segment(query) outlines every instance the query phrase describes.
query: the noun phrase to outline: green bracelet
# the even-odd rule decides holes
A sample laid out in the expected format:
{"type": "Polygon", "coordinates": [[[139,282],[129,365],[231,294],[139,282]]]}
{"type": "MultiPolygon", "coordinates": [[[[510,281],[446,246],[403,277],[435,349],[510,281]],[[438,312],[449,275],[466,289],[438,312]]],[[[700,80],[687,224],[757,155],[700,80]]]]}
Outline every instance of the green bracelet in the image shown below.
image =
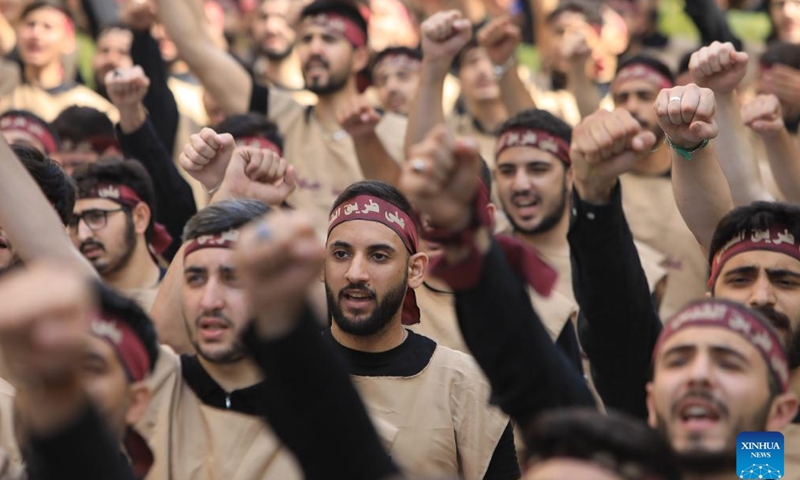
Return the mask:
{"type": "Polygon", "coordinates": [[[682,148],[682,147],[675,145],[669,137],[665,135],[668,145],[673,149],[687,161],[691,160],[693,154],[700,150],[704,148],[709,144],[709,140],[707,139],[702,140],[697,146],[691,149],[682,148]]]}

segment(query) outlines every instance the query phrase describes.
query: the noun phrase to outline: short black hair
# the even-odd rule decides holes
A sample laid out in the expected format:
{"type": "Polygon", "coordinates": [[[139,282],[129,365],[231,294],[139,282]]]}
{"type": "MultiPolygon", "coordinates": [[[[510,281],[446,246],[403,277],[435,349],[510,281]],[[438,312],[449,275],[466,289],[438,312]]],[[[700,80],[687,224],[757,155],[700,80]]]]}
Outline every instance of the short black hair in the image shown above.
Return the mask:
{"type": "Polygon", "coordinates": [[[231,135],[236,139],[244,137],[260,137],[269,140],[277,146],[283,151],[284,147],[284,140],[277,125],[266,117],[266,116],[252,113],[235,115],[227,117],[213,128],[218,134],[227,133],[231,135]]]}
{"type": "Polygon", "coordinates": [[[139,161],[131,159],[125,160],[118,156],[103,157],[96,162],[84,165],[74,171],[73,176],[77,185],[79,198],[91,195],[98,185],[107,183],[124,185],[132,189],[139,197],[150,208],[151,216],[145,236],[148,241],[152,238],[154,225],[157,214],[157,208],[155,192],[152,180],[147,170],[139,161]]]}
{"type": "Polygon", "coordinates": [[[237,229],[269,212],[271,207],[262,202],[250,199],[235,199],[214,203],[201,210],[188,220],[184,228],[183,237],[184,243],[204,235],[216,235],[232,229],[237,229]]]}
{"type": "Polygon", "coordinates": [[[91,107],[75,106],[71,106],[62,111],[52,123],[52,125],[62,142],[69,141],[77,143],[95,137],[114,139],[115,135],[114,124],[105,113],[91,107]]]}
{"type": "Polygon", "coordinates": [[[572,127],[567,123],[546,110],[536,109],[529,109],[521,112],[505,121],[498,130],[497,137],[501,136],[508,130],[519,128],[535,129],[544,131],[563,140],[568,144],[571,144],[572,127]]]}
{"type": "Polygon", "coordinates": [[[766,49],[762,54],[760,58],[760,64],[765,67],[770,67],[776,64],[785,65],[795,69],[800,69],[800,45],[786,42],[776,41],[769,44],[766,49]]]}
{"type": "Polygon", "coordinates": [[[13,145],[12,150],[33,178],[57,213],[63,224],[67,225],[72,216],[76,199],[76,186],[73,180],[61,169],[59,165],[36,149],[27,146],[13,145]]]}
{"type": "Polygon", "coordinates": [[[52,8],[58,10],[66,16],[70,21],[74,23],[74,19],[71,13],[62,0],[35,0],[27,5],[22,11],[20,15],[20,19],[25,19],[27,16],[36,11],[45,8],[52,8]]]}
{"type": "Polygon", "coordinates": [[[405,213],[419,225],[416,213],[410,203],[400,190],[393,186],[384,182],[372,180],[365,180],[354,183],[349,186],[337,197],[332,206],[331,213],[342,204],[360,195],[370,195],[390,203],[405,213]]]}
{"type": "Polygon", "coordinates": [[[150,364],[150,373],[154,370],[159,354],[159,344],[155,327],[151,319],[137,302],[119,293],[99,280],[94,280],[95,291],[100,305],[100,309],[102,313],[121,321],[130,327],[145,347],[150,364]]]}
{"type": "Polygon", "coordinates": [[[555,21],[557,17],[566,12],[572,12],[581,14],[590,25],[603,26],[602,6],[603,2],[588,0],[560,0],[557,6],[547,17],[547,23],[551,23],[555,21]]]}
{"type": "Polygon", "coordinates": [[[22,117],[38,125],[47,131],[47,133],[51,135],[55,141],[57,148],[60,142],[58,134],[51,124],[39,116],[27,110],[8,110],[0,115],[0,120],[7,117],[22,117]]]}
{"type": "Polygon", "coordinates": [[[571,458],[595,463],[629,480],[651,479],[670,480],[679,480],[681,476],[673,453],[665,438],[639,420],[622,413],[610,412],[603,414],[594,409],[576,407],[552,410],[540,416],[524,429],[525,433],[528,461],[534,463],[555,458],[571,458]]]}
{"type": "Polygon", "coordinates": [[[313,16],[323,13],[335,13],[343,16],[353,21],[363,32],[368,44],[368,22],[360,12],[356,4],[347,0],[317,0],[304,7],[299,18],[304,19],[309,16],[313,16]]]}
{"type": "Polygon", "coordinates": [[[624,69],[632,65],[644,65],[657,71],[670,80],[670,84],[675,85],[675,76],[669,67],[659,60],[652,56],[639,54],[641,55],[636,55],[629,58],[620,63],[616,71],[617,74],[624,69]]]}
{"type": "Polygon", "coordinates": [[[411,48],[403,46],[391,46],[375,54],[372,59],[369,66],[368,71],[371,80],[374,80],[373,73],[374,75],[374,70],[381,61],[390,56],[404,56],[421,61],[422,59],[422,53],[420,49],[416,48],[411,48]]]}

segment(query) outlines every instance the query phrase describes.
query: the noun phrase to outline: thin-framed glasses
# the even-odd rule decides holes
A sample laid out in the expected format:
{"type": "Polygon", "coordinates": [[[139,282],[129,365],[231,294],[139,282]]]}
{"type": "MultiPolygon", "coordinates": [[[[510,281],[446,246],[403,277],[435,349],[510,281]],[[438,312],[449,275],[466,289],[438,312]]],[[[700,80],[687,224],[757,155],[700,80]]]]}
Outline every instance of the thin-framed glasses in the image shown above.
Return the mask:
{"type": "Polygon", "coordinates": [[[96,232],[107,226],[107,218],[109,214],[127,210],[123,207],[120,208],[113,210],[91,209],[85,211],[79,214],[73,214],[68,225],[71,231],[76,232],[80,221],[83,221],[84,223],[91,231],[96,232]]]}

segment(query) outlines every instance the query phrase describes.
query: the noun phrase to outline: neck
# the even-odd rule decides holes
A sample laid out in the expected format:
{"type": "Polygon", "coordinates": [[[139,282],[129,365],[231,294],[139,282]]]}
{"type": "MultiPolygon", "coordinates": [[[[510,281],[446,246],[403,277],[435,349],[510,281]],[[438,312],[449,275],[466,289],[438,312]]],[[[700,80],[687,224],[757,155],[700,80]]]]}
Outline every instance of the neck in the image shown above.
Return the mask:
{"type": "Polygon", "coordinates": [[[318,102],[314,110],[315,115],[324,128],[330,132],[338,130],[342,127],[337,123],[337,112],[351,103],[358,95],[357,89],[355,83],[355,78],[353,75],[344,88],[336,92],[322,96],[318,96],[318,102]]]}
{"type": "Polygon", "coordinates": [[[444,292],[452,292],[451,287],[446,283],[438,278],[427,275],[424,280],[424,283],[431,287],[433,289],[444,292]]]}
{"type": "Polygon", "coordinates": [[[388,351],[402,344],[405,338],[405,330],[400,320],[400,311],[385,329],[373,335],[365,336],[352,335],[341,330],[338,326],[336,322],[332,322],[331,332],[333,337],[339,344],[352,350],[370,353],[378,353],[388,351]]]}
{"type": "Polygon", "coordinates": [[[670,171],[671,167],[671,162],[670,147],[663,138],[657,145],[655,150],[642,160],[636,163],[632,170],[638,175],[653,176],[662,175],[670,171]]]}
{"type": "Polygon", "coordinates": [[[467,110],[471,116],[475,119],[486,132],[495,132],[508,117],[507,110],[504,105],[501,98],[483,101],[467,101],[467,110]]]}
{"type": "Polygon", "coordinates": [[[190,70],[188,64],[181,60],[175,60],[169,67],[169,73],[172,75],[181,75],[190,73],[190,70]]]}
{"type": "Polygon", "coordinates": [[[568,201],[564,213],[558,223],[552,228],[546,231],[533,234],[529,234],[520,232],[515,232],[516,236],[524,241],[529,245],[537,249],[544,250],[551,250],[563,248],[568,245],[567,235],[569,228],[569,216],[570,206],[568,201]]]}
{"type": "Polygon", "coordinates": [[[148,250],[144,237],[138,237],[134,248],[134,252],[128,263],[124,268],[103,277],[104,281],[114,288],[120,290],[142,289],[154,287],[158,282],[160,274],[158,266],[153,260],[148,250]]]}
{"type": "Polygon", "coordinates": [[[238,361],[231,363],[217,363],[211,362],[200,356],[198,356],[200,363],[209,376],[227,392],[231,392],[247,388],[256,384],[263,380],[263,376],[258,366],[250,357],[246,357],[238,361]]]}
{"type": "Polygon", "coordinates": [[[29,83],[40,87],[44,89],[51,89],[60,86],[64,81],[63,69],[60,63],[56,62],[53,62],[43,67],[39,67],[30,65],[25,65],[25,78],[29,83]]]}
{"type": "Polygon", "coordinates": [[[301,72],[301,67],[299,59],[293,50],[287,57],[279,61],[271,60],[266,57],[262,57],[265,62],[265,75],[266,79],[275,84],[282,87],[295,89],[304,87],[304,83],[301,72]]]}

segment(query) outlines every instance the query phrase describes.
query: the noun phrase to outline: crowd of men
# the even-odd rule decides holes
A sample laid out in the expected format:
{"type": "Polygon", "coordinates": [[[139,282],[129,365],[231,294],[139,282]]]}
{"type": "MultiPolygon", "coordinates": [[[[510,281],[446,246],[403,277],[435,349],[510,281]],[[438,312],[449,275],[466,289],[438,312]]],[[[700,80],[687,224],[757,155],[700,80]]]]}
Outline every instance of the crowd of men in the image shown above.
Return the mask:
{"type": "Polygon", "coordinates": [[[658,0],[0,0],[0,479],[308,480],[722,480],[738,478],[800,479],[800,1],[764,0],[772,34],[761,43],[741,39],[730,26],[728,12],[749,2],[686,0],[685,12],[700,32],[698,42],[660,34],[658,0]],[[786,470],[761,473],[737,469],[737,437],[741,432],[782,432],[786,470]]]}

